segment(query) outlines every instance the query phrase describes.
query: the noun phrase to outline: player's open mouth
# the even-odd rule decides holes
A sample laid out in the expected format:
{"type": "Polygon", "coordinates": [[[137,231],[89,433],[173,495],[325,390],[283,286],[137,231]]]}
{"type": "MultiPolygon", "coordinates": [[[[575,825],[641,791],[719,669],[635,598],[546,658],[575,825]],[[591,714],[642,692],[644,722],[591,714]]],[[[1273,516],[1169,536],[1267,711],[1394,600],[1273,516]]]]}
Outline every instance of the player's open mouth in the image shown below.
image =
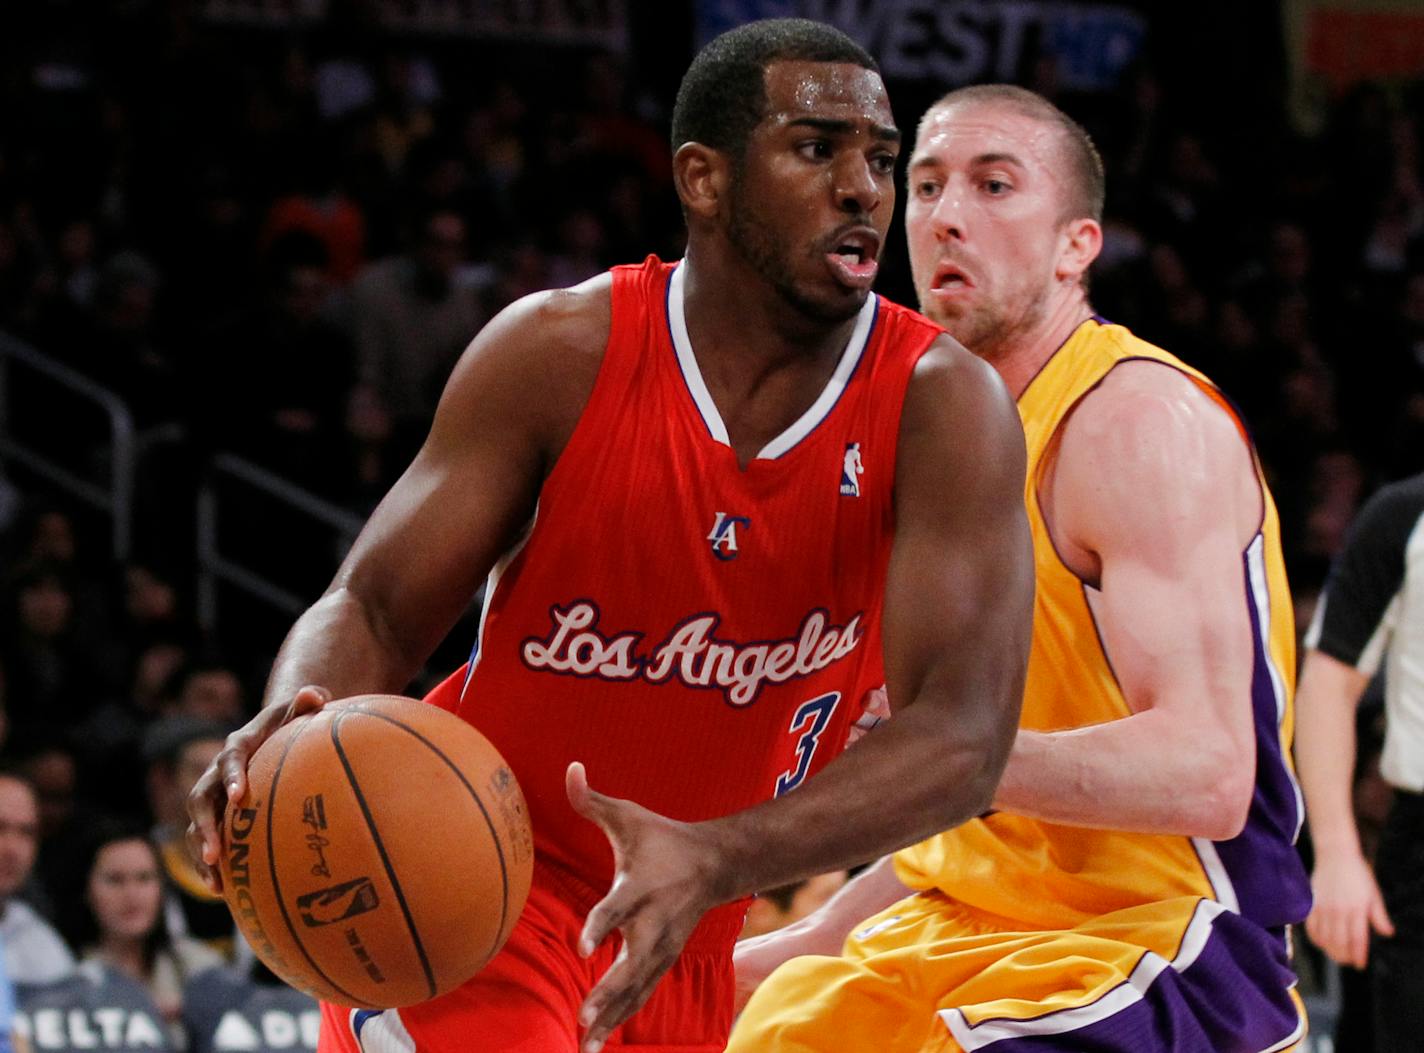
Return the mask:
{"type": "Polygon", "coordinates": [[[931,288],[936,291],[952,292],[959,289],[972,287],[974,283],[963,271],[953,264],[943,263],[936,269],[932,282],[931,288]]]}
{"type": "Polygon", "coordinates": [[[871,228],[854,228],[838,235],[833,242],[833,247],[826,257],[837,280],[848,287],[869,290],[878,272],[878,252],[880,245],[880,236],[871,228]]]}

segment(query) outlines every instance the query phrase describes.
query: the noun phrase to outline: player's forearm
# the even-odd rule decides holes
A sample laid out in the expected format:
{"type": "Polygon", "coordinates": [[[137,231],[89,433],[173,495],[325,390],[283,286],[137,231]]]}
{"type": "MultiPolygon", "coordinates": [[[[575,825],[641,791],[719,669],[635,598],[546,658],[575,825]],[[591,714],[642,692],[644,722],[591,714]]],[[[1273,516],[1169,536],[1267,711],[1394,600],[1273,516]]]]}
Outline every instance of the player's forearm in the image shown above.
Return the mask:
{"type": "Polygon", "coordinates": [[[1318,854],[1333,853],[1362,854],[1353,810],[1352,785],[1356,755],[1355,700],[1321,688],[1313,655],[1307,662],[1297,700],[1295,755],[1313,843],[1318,854]]]}
{"type": "Polygon", "coordinates": [[[1250,802],[1255,770],[1227,747],[1220,732],[1185,724],[1166,711],[1149,710],[1115,721],[1072,730],[1047,733],[1020,730],[993,802],[997,809],[1065,825],[1223,839],[1235,836],[1244,822],[1250,802]]]}
{"type": "Polygon", "coordinates": [[[795,791],[740,813],[699,824],[720,872],[713,883],[724,900],[874,860],[982,813],[988,806],[1005,757],[1008,735],[1001,743],[987,716],[983,735],[963,726],[952,726],[929,705],[912,705],[795,791]]]}
{"type": "Polygon", "coordinates": [[[303,614],[289,632],[274,663],[264,695],[264,705],[287,703],[303,686],[313,685],[327,688],[336,699],[364,693],[400,692],[411,681],[421,663],[402,651],[365,602],[347,588],[334,588],[303,614]]]}

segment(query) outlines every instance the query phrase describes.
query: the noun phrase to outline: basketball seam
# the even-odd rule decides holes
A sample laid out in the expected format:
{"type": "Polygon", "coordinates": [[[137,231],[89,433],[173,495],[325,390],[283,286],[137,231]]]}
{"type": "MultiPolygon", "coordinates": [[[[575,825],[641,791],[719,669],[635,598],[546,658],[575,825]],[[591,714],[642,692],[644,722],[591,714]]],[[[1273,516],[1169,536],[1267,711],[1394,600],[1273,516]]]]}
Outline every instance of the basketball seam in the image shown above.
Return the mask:
{"type": "Polygon", "coordinates": [[[437,746],[419,732],[395,719],[384,714],[362,708],[356,711],[364,715],[383,720],[412,735],[433,752],[446,764],[466,788],[485,820],[499,861],[502,883],[501,922],[493,945],[487,959],[491,958],[503,941],[505,926],[508,918],[509,884],[507,864],[498,832],[481,798],[459,767],[437,746]]]}
{"type": "Polygon", "coordinates": [[[273,814],[277,797],[277,787],[285,761],[297,740],[309,728],[303,727],[291,735],[275,767],[268,791],[267,818],[267,851],[273,894],[293,942],[311,967],[333,990],[356,1002],[363,1001],[359,997],[340,986],[318,965],[306,948],[292,922],[281,893],[276,863],[276,854],[272,851],[273,823],[273,814]]]}
{"type": "Polygon", "coordinates": [[[334,748],[347,776],[349,784],[366,821],[370,836],[385,869],[386,874],[406,922],[415,950],[419,958],[430,992],[429,997],[435,998],[438,988],[429,961],[411,912],[364,795],[361,790],[352,767],[339,739],[339,728],[344,719],[354,713],[374,715],[353,707],[343,710],[334,717],[331,724],[331,737],[334,748]]]}

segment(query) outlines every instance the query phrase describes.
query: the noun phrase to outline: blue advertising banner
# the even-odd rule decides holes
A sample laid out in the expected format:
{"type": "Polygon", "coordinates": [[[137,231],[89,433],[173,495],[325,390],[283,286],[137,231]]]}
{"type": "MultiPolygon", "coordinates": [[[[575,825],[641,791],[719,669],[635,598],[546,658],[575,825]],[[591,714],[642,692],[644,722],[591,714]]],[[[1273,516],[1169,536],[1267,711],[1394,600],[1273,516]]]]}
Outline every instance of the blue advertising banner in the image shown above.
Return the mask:
{"type": "Polygon", "coordinates": [[[1064,90],[1083,92],[1108,91],[1117,86],[1121,73],[1141,54],[1149,27],[1144,13],[1130,5],[1118,3],[1072,3],[1059,0],[700,0],[697,7],[698,46],[726,29],[762,17],[800,16],[828,22],[841,28],[875,55],[888,79],[932,82],[949,86],[992,80],[1021,80],[1033,64],[1044,59],[1053,62],[1055,82],[1064,90]]]}

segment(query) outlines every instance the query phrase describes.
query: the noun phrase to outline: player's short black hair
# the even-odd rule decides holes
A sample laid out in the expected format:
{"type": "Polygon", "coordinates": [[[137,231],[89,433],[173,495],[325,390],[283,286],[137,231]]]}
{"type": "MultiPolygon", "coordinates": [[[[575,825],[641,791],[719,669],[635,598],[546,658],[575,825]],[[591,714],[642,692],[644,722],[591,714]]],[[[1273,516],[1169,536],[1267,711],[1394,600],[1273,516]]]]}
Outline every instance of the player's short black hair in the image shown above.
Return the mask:
{"type": "Polygon", "coordinates": [[[741,159],[751,131],[765,117],[766,97],[764,77],[766,68],[775,61],[804,61],[852,64],[879,73],[879,66],[866,50],[835,27],[806,19],[784,18],[756,21],[725,32],[706,44],[693,60],[680,85],[672,117],[671,144],[674,152],[687,142],[698,142],[741,159]]]}

